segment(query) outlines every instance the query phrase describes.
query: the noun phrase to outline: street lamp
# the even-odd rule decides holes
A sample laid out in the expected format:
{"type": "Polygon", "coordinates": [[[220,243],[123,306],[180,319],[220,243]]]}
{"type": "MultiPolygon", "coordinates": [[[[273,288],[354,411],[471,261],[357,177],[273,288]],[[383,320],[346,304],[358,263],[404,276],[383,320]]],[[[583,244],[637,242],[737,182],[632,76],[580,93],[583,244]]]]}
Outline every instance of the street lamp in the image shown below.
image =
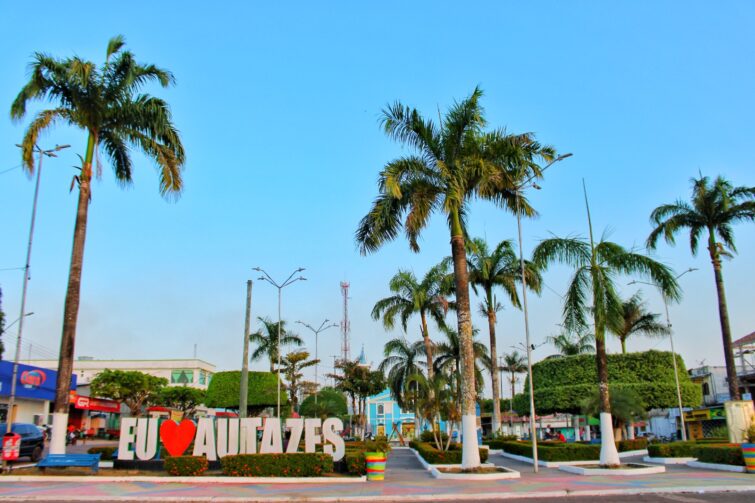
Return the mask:
{"type": "MultiPolygon", "coordinates": [[[[661,288],[656,284],[636,280],[629,283],[629,285],[638,284],[643,284],[658,287],[664,303],[667,325],[672,354],[672,358],[678,404],[680,420],[681,424],[682,442],[687,440],[686,426],[683,413],[683,408],[677,364],[672,331],[672,325],[670,320],[667,296],[665,294],[661,288]]],[[[695,268],[690,268],[673,278],[677,280],[686,274],[698,270],[695,268]]]]}
{"type": "Polygon", "coordinates": [[[537,176],[539,176],[546,170],[554,164],[574,155],[568,152],[554,159],[535,175],[531,176],[524,181],[517,185],[514,189],[516,201],[516,209],[518,232],[520,266],[521,274],[523,307],[525,326],[525,332],[527,351],[527,361],[530,403],[530,426],[533,456],[533,468],[535,473],[539,472],[538,467],[537,440],[535,418],[534,394],[532,370],[532,354],[533,346],[530,341],[530,335],[528,319],[527,286],[525,268],[525,263],[523,255],[522,232],[520,202],[522,190],[528,186],[532,187],[538,190],[541,188],[536,184],[531,182],[537,176]]]}
{"type": "Polygon", "coordinates": [[[299,320],[298,319],[296,323],[300,324],[311,330],[315,335],[315,375],[316,391],[314,397],[315,404],[317,404],[318,398],[318,391],[319,387],[318,372],[319,361],[318,354],[318,339],[319,333],[331,328],[340,326],[336,323],[327,324],[331,321],[329,319],[325,319],[321,324],[317,330],[312,326],[299,320]]]}
{"type": "Polygon", "coordinates": [[[286,280],[281,283],[277,283],[267,272],[259,267],[255,267],[254,270],[262,273],[264,275],[259,277],[259,280],[268,282],[278,289],[278,323],[277,346],[277,358],[278,362],[277,371],[277,417],[280,418],[280,402],[281,382],[280,378],[281,360],[281,346],[280,342],[281,338],[281,293],[282,289],[297,281],[304,281],[307,279],[302,276],[294,277],[297,273],[304,271],[306,269],[300,267],[290,274],[290,275],[286,280]]]}

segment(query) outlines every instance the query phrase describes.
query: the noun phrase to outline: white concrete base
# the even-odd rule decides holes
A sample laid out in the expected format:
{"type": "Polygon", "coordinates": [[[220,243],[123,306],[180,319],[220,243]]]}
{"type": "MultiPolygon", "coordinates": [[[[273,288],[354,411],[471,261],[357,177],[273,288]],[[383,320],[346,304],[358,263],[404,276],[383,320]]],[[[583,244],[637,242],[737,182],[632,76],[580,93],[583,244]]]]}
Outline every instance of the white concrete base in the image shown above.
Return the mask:
{"type": "MultiPolygon", "coordinates": [[[[500,471],[496,473],[445,473],[439,470],[438,467],[460,467],[460,465],[431,465],[430,472],[433,477],[439,479],[462,480],[470,481],[479,480],[493,480],[516,479],[520,478],[521,476],[520,472],[500,467],[499,468],[505,471],[500,471]]],[[[488,463],[487,463],[481,466],[493,465],[488,463]]]]}
{"type": "Polygon", "coordinates": [[[638,456],[645,456],[649,455],[647,449],[643,449],[639,450],[635,450],[629,451],[619,452],[619,456],[620,458],[624,458],[638,456]]]}
{"type": "Polygon", "coordinates": [[[686,463],[689,467],[705,469],[731,472],[742,473],[746,473],[746,467],[742,466],[721,464],[708,463],[696,461],[690,461],[686,463]]]}
{"type": "Polygon", "coordinates": [[[68,413],[52,413],[52,432],[49,447],[49,454],[65,454],[66,446],[66,440],[68,417],[68,413]]]}
{"type": "Polygon", "coordinates": [[[657,464],[668,465],[673,465],[686,464],[689,462],[697,460],[697,458],[689,457],[654,457],[646,456],[642,458],[644,462],[657,464]]]}
{"type": "Polygon", "coordinates": [[[321,484],[354,483],[366,482],[366,476],[354,477],[237,477],[215,476],[125,476],[102,476],[96,475],[72,476],[9,475],[0,477],[0,484],[4,482],[87,482],[93,483],[114,482],[141,482],[164,483],[213,484],[281,484],[304,483],[321,484]]]}
{"type": "Polygon", "coordinates": [[[575,474],[587,476],[602,475],[631,476],[636,476],[663,473],[665,473],[666,469],[665,466],[645,466],[642,468],[628,468],[624,469],[620,468],[616,469],[594,468],[590,468],[583,466],[571,466],[565,465],[558,468],[559,470],[575,474]]]}
{"type": "MultiPolygon", "coordinates": [[[[596,464],[600,462],[598,460],[590,461],[592,460],[570,461],[561,461],[557,462],[545,461],[538,459],[538,466],[550,468],[556,468],[563,466],[585,464],[596,464]]],[[[533,458],[502,452],[501,456],[511,459],[530,464],[533,464],[533,458]]]]}

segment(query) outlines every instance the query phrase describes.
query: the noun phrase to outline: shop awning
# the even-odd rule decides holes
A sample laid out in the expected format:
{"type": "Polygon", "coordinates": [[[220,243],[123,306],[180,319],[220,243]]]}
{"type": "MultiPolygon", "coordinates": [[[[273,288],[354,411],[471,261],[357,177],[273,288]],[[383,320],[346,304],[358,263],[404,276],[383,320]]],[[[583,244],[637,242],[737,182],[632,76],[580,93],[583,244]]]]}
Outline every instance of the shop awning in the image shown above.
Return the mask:
{"type": "Polygon", "coordinates": [[[120,413],[120,403],[112,400],[77,395],[75,398],[72,398],[72,404],[76,409],[89,410],[101,412],[120,413]]]}

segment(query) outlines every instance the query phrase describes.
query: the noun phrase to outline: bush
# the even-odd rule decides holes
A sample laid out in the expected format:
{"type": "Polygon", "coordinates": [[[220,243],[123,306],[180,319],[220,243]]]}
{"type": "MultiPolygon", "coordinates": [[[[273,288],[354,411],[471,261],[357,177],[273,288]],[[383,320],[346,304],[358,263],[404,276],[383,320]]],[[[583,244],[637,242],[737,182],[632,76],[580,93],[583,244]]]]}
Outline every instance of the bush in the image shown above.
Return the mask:
{"type": "Polygon", "coordinates": [[[346,466],[347,473],[354,475],[366,475],[366,468],[365,451],[347,451],[344,458],[346,466]]]}
{"type": "Polygon", "coordinates": [[[648,445],[648,442],[646,438],[638,438],[633,440],[625,440],[617,441],[617,448],[619,452],[622,452],[638,450],[647,449],[648,445]]]}
{"type": "Polygon", "coordinates": [[[699,462],[741,466],[745,466],[742,450],[738,444],[729,444],[727,445],[704,445],[695,447],[693,451],[693,456],[697,458],[699,462]]]}
{"type": "Polygon", "coordinates": [[[163,465],[164,469],[172,476],[201,476],[208,468],[208,461],[206,457],[202,456],[189,456],[169,457],[171,456],[165,458],[163,465]]]}
{"type": "MultiPolygon", "coordinates": [[[[538,458],[544,461],[587,461],[598,460],[600,456],[600,444],[588,444],[553,442],[540,442],[538,445],[538,458]]],[[[508,442],[502,443],[502,449],[508,453],[532,458],[532,442],[508,442]]]]}
{"type": "Polygon", "coordinates": [[[729,440],[727,435],[727,437],[714,437],[700,438],[695,440],[696,443],[701,444],[728,444],[729,440]]]}
{"type": "MultiPolygon", "coordinates": [[[[428,464],[460,464],[462,457],[462,450],[457,446],[447,451],[440,451],[431,443],[412,441],[409,445],[419,453],[428,464]]],[[[487,449],[480,449],[480,458],[481,462],[487,461],[488,453],[487,449]]]]}
{"type": "Polygon", "coordinates": [[[679,442],[663,443],[659,444],[655,443],[648,445],[648,452],[650,457],[696,457],[694,454],[694,450],[696,446],[695,442],[688,441],[686,442],[679,442]]]}
{"type": "Polygon", "coordinates": [[[484,442],[482,443],[492,449],[502,449],[504,443],[515,442],[519,439],[516,435],[503,435],[497,437],[482,441],[484,442]]]}
{"type": "Polygon", "coordinates": [[[113,446],[102,446],[98,447],[93,447],[87,450],[87,454],[101,454],[101,460],[109,460],[113,458],[113,455],[117,447],[113,446]]]}
{"type": "Polygon", "coordinates": [[[319,453],[295,453],[293,454],[253,454],[231,455],[221,458],[221,466],[223,474],[227,476],[250,476],[307,477],[320,476],[324,474],[333,472],[333,460],[329,454],[319,453]]]}
{"type": "MultiPolygon", "coordinates": [[[[427,430],[420,433],[420,441],[428,443],[436,441],[432,431],[427,430]]],[[[444,432],[440,432],[440,437],[444,443],[448,440],[448,435],[444,432]]]]}

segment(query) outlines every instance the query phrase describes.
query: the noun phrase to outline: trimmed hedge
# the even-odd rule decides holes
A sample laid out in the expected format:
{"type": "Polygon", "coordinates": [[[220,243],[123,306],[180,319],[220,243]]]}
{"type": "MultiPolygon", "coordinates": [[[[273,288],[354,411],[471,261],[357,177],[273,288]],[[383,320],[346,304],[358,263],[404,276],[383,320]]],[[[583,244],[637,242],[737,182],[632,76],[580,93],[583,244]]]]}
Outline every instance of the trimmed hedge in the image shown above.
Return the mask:
{"type": "MultiPolygon", "coordinates": [[[[600,456],[600,444],[589,444],[554,442],[539,442],[537,451],[538,453],[538,458],[544,461],[587,461],[598,460],[600,456]]],[[[502,446],[503,450],[508,453],[528,457],[532,457],[532,442],[504,442],[502,446]]]]}
{"type": "Polygon", "coordinates": [[[103,461],[112,459],[114,453],[118,448],[114,446],[101,446],[99,447],[93,447],[87,450],[87,454],[101,454],[101,458],[103,461]]]}
{"type": "Polygon", "coordinates": [[[684,442],[661,443],[655,443],[648,445],[648,453],[650,457],[660,457],[664,458],[669,457],[697,457],[693,454],[698,444],[690,441],[684,442]]]}
{"type": "Polygon", "coordinates": [[[648,448],[648,440],[645,438],[638,438],[631,440],[622,440],[616,442],[617,448],[619,452],[623,452],[630,451],[646,449],[648,448]]]}
{"type": "Polygon", "coordinates": [[[313,477],[333,472],[333,460],[329,454],[319,453],[295,453],[293,454],[253,454],[231,455],[221,458],[222,473],[227,476],[240,476],[253,477],[257,476],[298,477],[313,477]]]}
{"type": "Polygon", "coordinates": [[[340,467],[340,471],[345,470],[347,473],[355,475],[366,475],[366,469],[365,452],[382,452],[387,455],[392,450],[386,436],[378,436],[372,440],[345,442],[346,450],[345,456],[340,467]]]}
{"type": "Polygon", "coordinates": [[[700,462],[722,464],[740,466],[745,466],[742,450],[739,444],[729,444],[727,445],[707,445],[697,446],[694,450],[694,455],[700,462]]]}
{"type": "MultiPolygon", "coordinates": [[[[434,444],[423,442],[412,441],[408,444],[419,453],[428,464],[460,464],[462,459],[462,449],[456,445],[452,445],[448,451],[441,451],[435,448],[434,444]]],[[[481,463],[486,462],[488,457],[488,449],[479,449],[481,463]]]]}
{"type": "MultiPolygon", "coordinates": [[[[205,401],[206,407],[238,409],[239,404],[241,371],[223,371],[214,374],[208,386],[205,401]]],[[[275,374],[268,372],[261,372],[249,371],[248,378],[248,408],[262,408],[276,405],[277,379],[275,374]]],[[[282,405],[288,403],[288,396],[283,386],[280,393],[280,401],[282,405]]]]}
{"type": "MultiPolygon", "coordinates": [[[[434,442],[435,438],[432,431],[426,430],[421,432],[420,437],[420,442],[430,443],[434,442]]],[[[448,440],[448,434],[444,432],[440,432],[440,437],[444,443],[448,440]]]]}
{"type": "Polygon", "coordinates": [[[201,476],[207,471],[209,464],[207,458],[203,456],[189,456],[169,457],[171,456],[165,458],[163,465],[166,472],[173,476],[201,476]]]}
{"type": "Polygon", "coordinates": [[[366,466],[365,451],[346,451],[344,458],[347,473],[355,475],[367,475],[366,466]]]}

